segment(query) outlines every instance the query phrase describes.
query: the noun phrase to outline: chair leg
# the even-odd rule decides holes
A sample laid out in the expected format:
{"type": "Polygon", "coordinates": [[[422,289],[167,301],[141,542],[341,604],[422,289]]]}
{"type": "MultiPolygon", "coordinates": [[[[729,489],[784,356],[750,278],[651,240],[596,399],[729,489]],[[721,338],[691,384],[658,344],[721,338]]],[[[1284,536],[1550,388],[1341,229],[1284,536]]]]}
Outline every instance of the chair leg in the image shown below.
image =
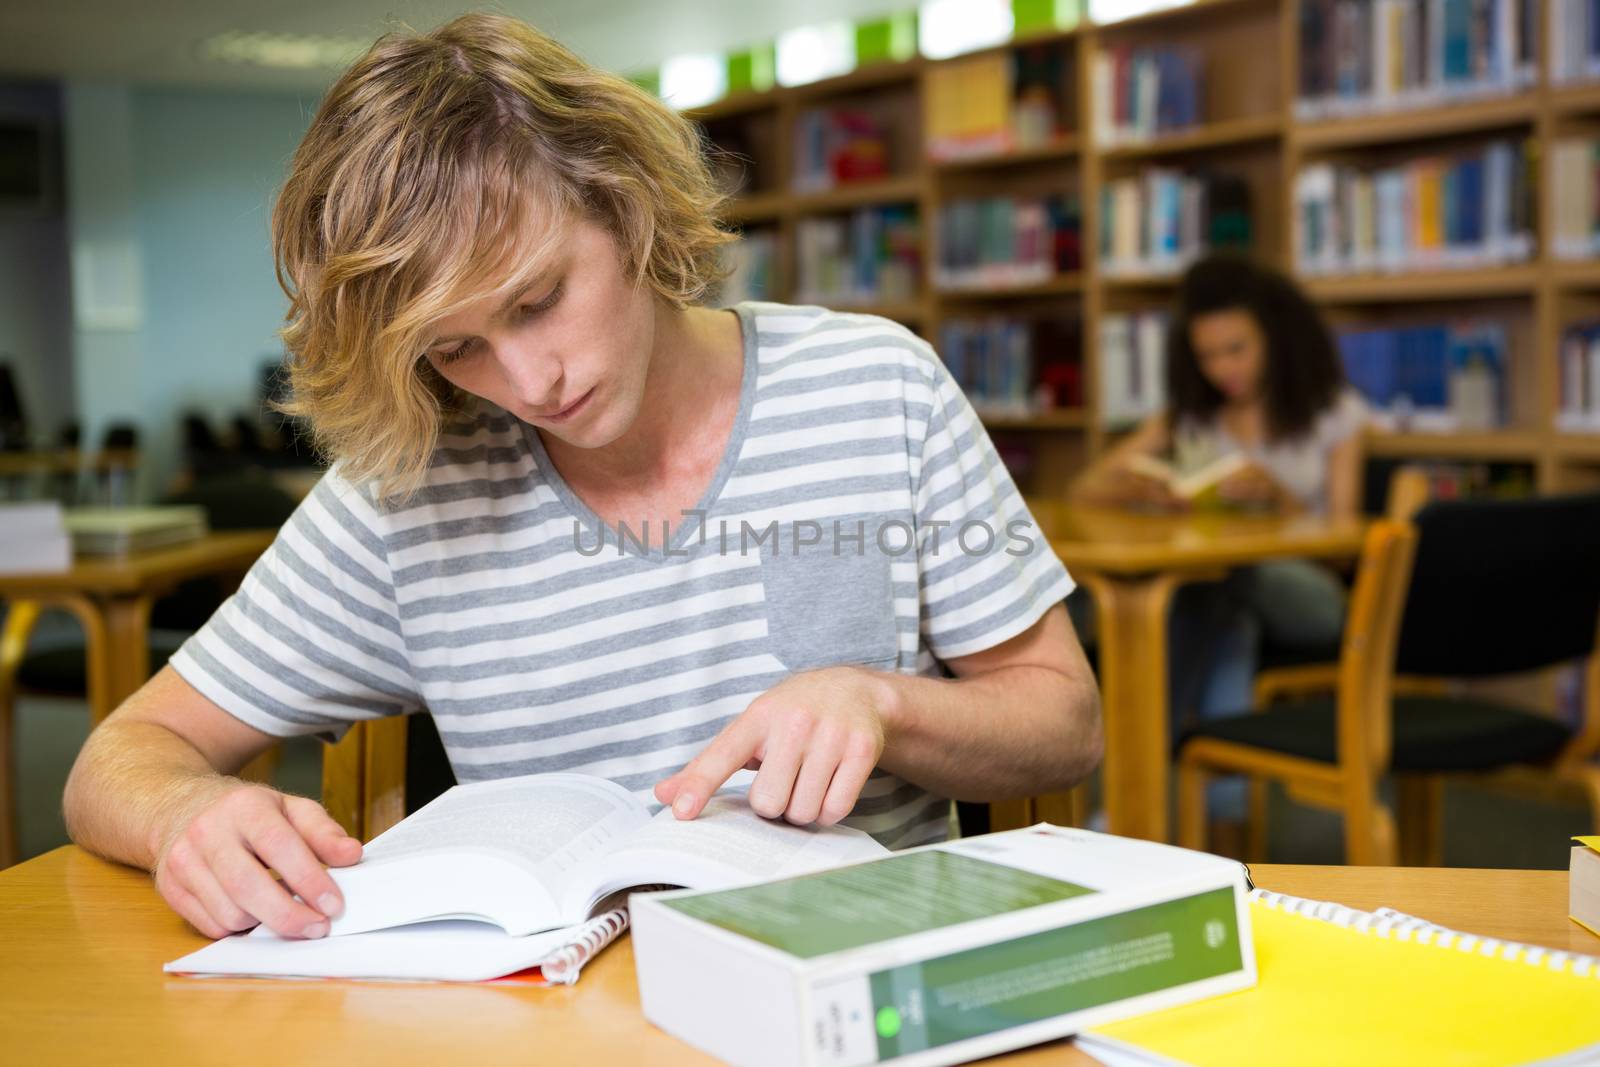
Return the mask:
{"type": "Polygon", "coordinates": [[[29,639],[41,613],[39,604],[29,601],[15,601],[9,605],[0,634],[0,870],[13,865],[21,858],[16,806],[16,760],[15,711],[16,679],[29,639]]]}
{"type": "Polygon", "coordinates": [[[1269,832],[1269,795],[1270,783],[1265,779],[1253,776],[1248,779],[1248,822],[1246,830],[1246,863],[1264,863],[1267,859],[1269,832]]]}
{"type": "Polygon", "coordinates": [[[1397,775],[1396,788],[1398,805],[1400,860],[1406,866],[1442,866],[1442,840],[1443,778],[1437,775],[1397,775]]]}
{"type": "Polygon", "coordinates": [[[1207,845],[1207,826],[1206,793],[1210,776],[1204,766],[1195,760],[1180,758],[1177,781],[1178,819],[1178,843],[1180,847],[1204,851],[1207,845]]]}

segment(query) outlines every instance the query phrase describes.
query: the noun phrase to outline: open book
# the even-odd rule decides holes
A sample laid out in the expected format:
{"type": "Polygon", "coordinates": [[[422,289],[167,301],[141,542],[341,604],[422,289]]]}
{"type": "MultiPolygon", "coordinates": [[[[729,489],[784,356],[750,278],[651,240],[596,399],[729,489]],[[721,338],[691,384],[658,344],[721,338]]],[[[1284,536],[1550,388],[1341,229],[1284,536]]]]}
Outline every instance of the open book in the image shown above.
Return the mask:
{"type": "Polygon", "coordinates": [[[711,889],[760,881],[882,856],[888,851],[863,832],[843,827],[804,828],[756,816],[741,794],[718,794],[695,821],[679,821],[667,807],[655,815],[628,791],[602,777],[557,773],[457,785],[368,844],[359,864],[328,870],[344,895],[345,912],[329,924],[331,937],[425,921],[466,918],[491,923],[516,936],[573,926],[586,920],[604,900],[623,889],[655,883],[711,889]]]}
{"type": "Polygon", "coordinates": [[[1127,464],[1128,469],[1166,484],[1175,496],[1188,500],[1196,500],[1214,490],[1231,475],[1249,466],[1251,461],[1243,453],[1233,452],[1221,456],[1194,470],[1182,472],[1167,461],[1151,456],[1139,455],[1132,457],[1127,464]]]}

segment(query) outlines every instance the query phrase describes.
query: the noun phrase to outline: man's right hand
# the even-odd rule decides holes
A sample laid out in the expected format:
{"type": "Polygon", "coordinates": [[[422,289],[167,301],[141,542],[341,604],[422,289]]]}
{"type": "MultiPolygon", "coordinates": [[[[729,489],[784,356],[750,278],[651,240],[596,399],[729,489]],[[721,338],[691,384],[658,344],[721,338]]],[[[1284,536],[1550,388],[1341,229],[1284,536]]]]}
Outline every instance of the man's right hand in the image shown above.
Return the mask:
{"type": "Polygon", "coordinates": [[[206,936],[218,938],[263,924],[282,937],[315,938],[327,935],[330,921],[344,910],[341,894],[323,866],[350,866],[361,858],[362,844],[346,833],[316,801],[230,778],[219,777],[199,787],[180,812],[175,830],[159,851],[155,867],[155,884],[169,905],[206,936]]]}

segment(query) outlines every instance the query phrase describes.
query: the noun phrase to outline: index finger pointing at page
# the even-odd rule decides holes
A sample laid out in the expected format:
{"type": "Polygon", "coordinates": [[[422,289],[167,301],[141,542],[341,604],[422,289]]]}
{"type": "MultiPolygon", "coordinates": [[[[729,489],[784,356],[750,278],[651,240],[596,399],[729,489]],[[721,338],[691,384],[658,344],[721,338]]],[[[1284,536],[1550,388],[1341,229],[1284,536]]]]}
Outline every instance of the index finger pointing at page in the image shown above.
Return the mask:
{"type": "Polygon", "coordinates": [[[719,733],[704,750],[675,775],[678,785],[672,804],[674,814],[680,819],[692,819],[698,815],[710,797],[736,772],[742,769],[755,754],[756,740],[742,715],[719,733]]]}

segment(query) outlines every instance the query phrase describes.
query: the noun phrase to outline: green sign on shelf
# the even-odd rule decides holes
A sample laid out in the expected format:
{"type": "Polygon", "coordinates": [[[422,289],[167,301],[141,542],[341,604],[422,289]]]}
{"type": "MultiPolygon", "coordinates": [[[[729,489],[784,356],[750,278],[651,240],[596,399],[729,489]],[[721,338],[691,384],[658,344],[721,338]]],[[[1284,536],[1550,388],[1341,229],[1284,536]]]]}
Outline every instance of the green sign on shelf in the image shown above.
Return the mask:
{"type": "Polygon", "coordinates": [[[772,88],[775,82],[775,46],[771,41],[748,49],[730,54],[727,58],[727,91],[729,95],[745,92],[764,92],[772,88]]]}
{"type": "Polygon", "coordinates": [[[917,15],[912,10],[855,25],[856,66],[885,61],[903,61],[913,57],[917,49],[917,15]]]}
{"type": "Polygon", "coordinates": [[[1081,20],[1082,0],[1011,0],[1014,26],[1013,33],[1015,37],[1074,28],[1081,20]]]}

